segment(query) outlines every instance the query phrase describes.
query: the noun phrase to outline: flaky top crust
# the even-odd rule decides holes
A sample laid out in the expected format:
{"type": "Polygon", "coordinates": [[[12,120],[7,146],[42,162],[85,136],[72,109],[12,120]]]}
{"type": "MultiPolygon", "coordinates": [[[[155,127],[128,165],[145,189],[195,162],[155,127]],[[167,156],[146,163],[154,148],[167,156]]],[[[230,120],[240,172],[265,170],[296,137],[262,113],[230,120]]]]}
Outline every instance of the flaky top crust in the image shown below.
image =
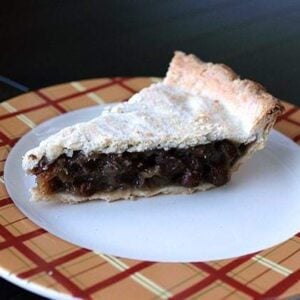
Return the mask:
{"type": "Polygon", "coordinates": [[[255,141],[252,151],[262,148],[271,127],[282,110],[279,100],[267,93],[261,85],[248,80],[242,80],[227,66],[203,62],[192,55],[186,55],[181,52],[176,52],[163,83],[154,84],[135,95],[126,103],[122,103],[108,108],[97,118],[88,122],[75,125],[64,129],[43,141],[38,147],[27,152],[23,160],[23,168],[28,172],[37,165],[40,159],[44,156],[51,162],[62,154],[72,155],[73,151],[80,150],[87,155],[92,152],[111,153],[129,151],[136,151],[140,152],[156,148],[185,148],[218,140],[227,139],[241,143],[249,143],[255,141]]]}

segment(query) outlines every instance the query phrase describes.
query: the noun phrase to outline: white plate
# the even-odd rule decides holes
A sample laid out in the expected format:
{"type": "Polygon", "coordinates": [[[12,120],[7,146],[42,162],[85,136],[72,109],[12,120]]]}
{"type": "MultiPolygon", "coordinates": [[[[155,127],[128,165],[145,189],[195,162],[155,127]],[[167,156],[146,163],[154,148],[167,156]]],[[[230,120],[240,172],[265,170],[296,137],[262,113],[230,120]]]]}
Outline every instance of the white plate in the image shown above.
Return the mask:
{"type": "Polygon", "coordinates": [[[300,148],[288,138],[273,130],[267,147],[258,153],[234,175],[230,183],[223,187],[190,195],[159,196],[131,201],[120,201],[112,203],[97,201],[73,205],[55,203],[29,202],[30,195],[28,191],[34,184],[34,178],[25,175],[21,167],[22,156],[26,151],[35,146],[44,138],[65,126],[90,119],[98,115],[103,109],[99,106],[68,113],[50,120],[35,128],[21,139],[10,153],[5,166],[5,181],[9,194],[19,209],[34,222],[51,233],[70,242],[95,251],[128,258],[154,261],[175,262],[203,261],[230,258],[258,251],[282,242],[292,236],[300,230],[300,189],[299,185],[300,171],[300,148]]]}

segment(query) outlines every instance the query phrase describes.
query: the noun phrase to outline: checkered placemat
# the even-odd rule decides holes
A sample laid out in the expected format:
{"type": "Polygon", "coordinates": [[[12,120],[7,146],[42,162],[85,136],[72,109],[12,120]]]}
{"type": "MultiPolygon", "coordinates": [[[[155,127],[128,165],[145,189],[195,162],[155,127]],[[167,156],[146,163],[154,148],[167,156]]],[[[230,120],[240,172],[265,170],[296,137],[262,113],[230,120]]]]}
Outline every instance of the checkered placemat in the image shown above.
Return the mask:
{"type": "MultiPolygon", "coordinates": [[[[70,83],[47,88],[19,96],[0,104],[0,168],[0,268],[8,274],[12,274],[24,280],[52,290],[86,299],[184,299],[188,298],[227,299],[245,299],[271,297],[286,297],[300,293],[300,233],[280,245],[261,252],[233,259],[217,261],[192,263],[156,263],[125,259],[83,249],[57,238],[34,224],[17,209],[6,192],[3,177],[3,167],[9,151],[21,136],[35,126],[48,119],[69,111],[93,105],[126,100],[135,92],[157,80],[156,78],[103,78],[70,83]]],[[[300,110],[285,102],[286,111],[277,123],[276,128],[300,144],[300,110]]]]}

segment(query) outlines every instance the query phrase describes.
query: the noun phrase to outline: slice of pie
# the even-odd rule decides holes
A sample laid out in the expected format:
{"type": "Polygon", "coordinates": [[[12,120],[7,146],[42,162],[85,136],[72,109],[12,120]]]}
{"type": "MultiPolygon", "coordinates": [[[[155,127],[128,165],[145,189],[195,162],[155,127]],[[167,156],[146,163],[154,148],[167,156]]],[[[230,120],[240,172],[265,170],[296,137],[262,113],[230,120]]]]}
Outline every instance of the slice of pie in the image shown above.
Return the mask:
{"type": "Polygon", "coordinates": [[[176,52],[163,82],[154,84],[135,95],[127,102],[107,107],[100,116],[86,123],[80,123],[64,129],[41,142],[39,146],[26,153],[23,162],[23,168],[30,174],[36,175],[37,186],[32,190],[33,199],[56,200],[71,202],[78,202],[95,199],[113,200],[156,195],[154,194],[189,193],[223,185],[228,182],[233,171],[237,170],[240,165],[256,151],[263,148],[270,130],[283,109],[278,100],[266,92],[262,86],[249,80],[241,80],[229,67],[219,64],[205,63],[194,56],[176,52]]]}

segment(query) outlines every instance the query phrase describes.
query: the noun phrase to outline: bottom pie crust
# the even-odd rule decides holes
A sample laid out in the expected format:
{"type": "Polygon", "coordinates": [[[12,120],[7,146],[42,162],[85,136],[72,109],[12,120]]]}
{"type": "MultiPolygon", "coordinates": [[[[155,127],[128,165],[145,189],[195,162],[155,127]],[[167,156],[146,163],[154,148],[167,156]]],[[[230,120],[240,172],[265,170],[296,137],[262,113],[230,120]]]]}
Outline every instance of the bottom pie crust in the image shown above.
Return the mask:
{"type": "Polygon", "coordinates": [[[32,201],[38,201],[42,200],[45,201],[55,201],[69,203],[76,203],[88,201],[93,200],[104,200],[110,202],[123,199],[128,200],[132,200],[141,197],[151,197],[155,195],[162,194],[189,194],[193,193],[197,191],[205,191],[214,187],[215,186],[211,184],[205,183],[193,188],[188,188],[180,186],[170,186],[144,190],[134,190],[136,189],[122,191],[102,192],[96,193],[90,196],[82,196],[74,195],[66,193],[59,193],[48,195],[41,194],[37,188],[33,188],[31,191],[32,195],[32,201]]]}

